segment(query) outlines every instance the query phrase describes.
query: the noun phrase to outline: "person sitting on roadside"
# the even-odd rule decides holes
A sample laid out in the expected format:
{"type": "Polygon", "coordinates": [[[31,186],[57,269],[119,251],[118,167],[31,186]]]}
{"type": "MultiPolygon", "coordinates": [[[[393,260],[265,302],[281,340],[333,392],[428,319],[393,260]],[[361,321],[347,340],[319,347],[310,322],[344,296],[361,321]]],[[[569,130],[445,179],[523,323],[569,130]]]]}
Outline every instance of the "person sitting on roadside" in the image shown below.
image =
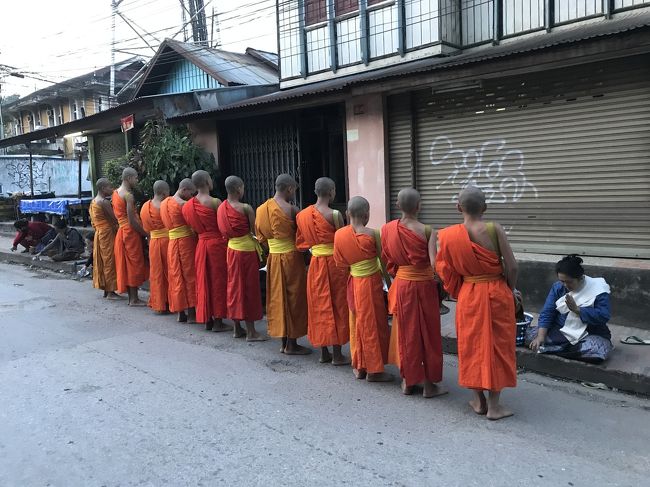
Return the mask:
{"type": "Polygon", "coordinates": [[[15,252],[20,244],[24,249],[21,253],[26,253],[32,251],[39,251],[48,244],[55,238],[56,234],[55,230],[49,224],[42,222],[32,222],[25,219],[21,219],[14,222],[14,227],[18,230],[10,251],[15,252]]]}
{"type": "Polygon", "coordinates": [[[559,280],[552,286],[538,320],[538,325],[527,329],[527,341],[531,350],[543,353],[552,353],[563,357],[591,363],[601,363],[607,359],[613,349],[610,330],[607,325],[610,318],[610,287],[603,278],[593,278],[586,275],[582,266],[583,260],[576,255],[569,255],[558,262],[555,269],[559,280]]]}
{"type": "Polygon", "coordinates": [[[79,231],[73,228],[69,227],[64,219],[60,219],[55,223],[56,237],[36,255],[39,256],[46,255],[56,262],[67,261],[71,261],[79,259],[84,250],[85,246],[83,238],[79,231]]]}

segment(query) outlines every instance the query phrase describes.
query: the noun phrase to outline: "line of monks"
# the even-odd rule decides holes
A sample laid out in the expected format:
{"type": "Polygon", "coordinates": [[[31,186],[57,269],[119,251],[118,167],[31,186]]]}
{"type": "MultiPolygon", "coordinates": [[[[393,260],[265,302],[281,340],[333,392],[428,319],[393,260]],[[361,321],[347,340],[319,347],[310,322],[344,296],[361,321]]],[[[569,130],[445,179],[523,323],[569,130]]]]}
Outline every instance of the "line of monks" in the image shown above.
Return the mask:
{"type": "Polygon", "coordinates": [[[252,342],[269,339],[254,327],[263,316],[259,271],[266,265],[266,313],[269,336],[282,339],[281,354],[306,355],[312,350],[297,343],[305,334],[314,347],[320,348],[320,362],[339,366],[351,364],[356,378],[378,383],[393,380],[383,367],[390,362],[399,366],[403,394],[412,394],[420,384],[424,398],[447,393],[442,384],[442,346],[437,282],[441,279],[446,290],[456,299],[460,386],[473,390],[472,409],[492,420],[513,414],[499,403],[500,390],[516,386],[514,290],[518,268],[502,227],[481,221],[486,208],[484,193],[470,186],[459,195],[458,206],[465,222],[436,232],[419,221],[420,195],[415,189],[402,189],[397,198],[402,217],[386,224],[380,231],[368,228],[370,209],[368,201],[356,195],[347,204],[347,226],[342,215],[330,206],[336,195],[335,183],[327,177],[316,180],[317,203],[301,211],[293,203],[298,185],[290,175],[278,175],[275,195],[254,211],[243,199],[244,183],[238,176],[229,176],[224,183],[228,196],[225,202],[211,196],[213,181],[207,171],[196,171],[190,179],[184,179],[173,196],[167,183],[159,180],[153,186],[154,197],[137,212],[132,192],[138,181],[137,171],[127,167],[123,173],[121,186],[114,191],[107,179],[99,179],[90,211],[95,232],[93,283],[109,299],[123,299],[118,293],[128,293],[129,306],[143,306],[137,290],[148,278],[150,285],[149,307],[159,314],[177,313],[179,322],[203,322],[209,331],[233,331],[233,336],[252,342]],[[350,342],[350,359],[342,353],[342,347],[350,342]],[[312,255],[308,268],[304,260],[307,250],[312,255]],[[387,301],[383,289],[390,283],[387,301]],[[233,328],[222,320],[233,320],[233,328]]]}

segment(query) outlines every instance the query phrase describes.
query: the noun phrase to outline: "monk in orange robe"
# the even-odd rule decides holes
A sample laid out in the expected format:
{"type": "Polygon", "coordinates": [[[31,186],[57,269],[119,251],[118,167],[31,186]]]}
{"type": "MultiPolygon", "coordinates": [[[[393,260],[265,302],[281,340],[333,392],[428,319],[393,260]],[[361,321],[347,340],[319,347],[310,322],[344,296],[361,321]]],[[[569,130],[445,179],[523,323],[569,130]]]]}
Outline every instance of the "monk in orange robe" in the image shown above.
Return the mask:
{"type": "Polygon", "coordinates": [[[350,224],[336,232],[334,240],[334,258],[337,265],[350,268],[350,276],[347,289],[350,314],[350,346],[355,377],[372,382],[389,382],[394,378],[383,369],[388,360],[389,330],[387,319],[387,311],[384,299],[378,238],[376,231],[366,226],[369,220],[370,207],[367,199],[357,196],[348,201],[348,216],[350,224]]]}
{"type": "Polygon", "coordinates": [[[234,338],[245,338],[249,342],[267,340],[268,337],[257,332],[255,328],[255,321],[261,320],[263,316],[259,271],[261,259],[261,248],[252,234],[255,227],[255,213],[250,205],[240,202],[244,194],[244,183],[238,176],[228,176],[225,181],[225,187],[229,197],[218,207],[217,216],[219,230],[228,241],[227,250],[227,316],[235,321],[234,338]],[[246,331],[241,328],[241,321],[245,321],[246,331]]]}
{"type": "Polygon", "coordinates": [[[386,224],[381,230],[382,253],[390,274],[395,276],[389,291],[389,310],[393,316],[390,352],[394,350],[394,355],[402,377],[402,390],[404,394],[412,394],[414,385],[423,384],[423,396],[428,398],[444,394],[448,391],[436,384],[442,380],[442,370],[443,366],[440,315],[437,284],[434,278],[434,271],[436,248],[436,237],[429,227],[418,221],[421,199],[419,192],[410,188],[399,191],[397,204],[402,212],[402,217],[386,224]]]}
{"type": "Polygon", "coordinates": [[[191,180],[187,178],[180,182],[178,189],[174,195],[165,199],[161,204],[160,214],[164,224],[169,232],[168,257],[168,284],[169,310],[174,313],[178,313],[178,322],[195,322],[196,292],[195,252],[197,244],[196,236],[185,220],[182,213],[182,207],[193,197],[196,190],[191,180]]]}
{"type": "Polygon", "coordinates": [[[292,204],[297,188],[297,183],[290,175],[282,174],[275,181],[276,192],[273,198],[269,199],[258,208],[256,214],[256,234],[261,243],[267,242],[269,247],[266,286],[267,296],[266,307],[269,335],[282,338],[281,352],[290,355],[303,355],[311,353],[310,349],[297,344],[297,339],[307,334],[306,268],[303,256],[295,247],[295,235],[296,229],[295,216],[299,210],[292,204]]]}
{"type": "Polygon", "coordinates": [[[219,230],[217,220],[217,209],[221,203],[219,199],[211,197],[210,193],[213,189],[213,182],[208,172],[203,170],[193,172],[192,182],[199,193],[182,206],[182,212],[184,219],[198,236],[198,242],[195,253],[196,287],[196,321],[205,324],[206,330],[218,332],[229,331],[233,328],[223,323],[222,319],[227,316],[227,278],[226,255],[227,241],[219,230]]]}
{"type": "Polygon", "coordinates": [[[468,187],[459,194],[458,209],[463,213],[464,223],[446,228],[437,233],[439,251],[436,257],[436,270],[444,282],[445,289],[457,300],[456,313],[456,326],[458,342],[459,385],[473,390],[474,396],[470,404],[477,414],[487,414],[488,418],[494,420],[510,416],[513,414],[499,403],[501,389],[516,386],[515,325],[515,308],[513,294],[517,277],[517,264],[504,231],[499,224],[487,224],[481,220],[486,207],[484,192],[474,187],[468,187]],[[484,390],[489,392],[488,399],[484,394],[484,390]]]}
{"type": "Polygon", "coordinates": [[[96,184],[96,196],[91,203],[89,210],[91,221],[95,231],[93,243],[93,287],[104,291],[104,298],[111,299],[123,299],[116,293],[117,283],[114,248],[115,244],[115,237],[118,226],[118,222],[113,212],[110,200],[113,190],[108,179],[100,178],[96,184]]]}
{"type": "Polygon", "coordinates": [[[130,306],[143,306],[147,305],[138,298],[138,289],[148,278],[148,267],[145,261],[143,249],[143,239],[148,236],[141,224],[132,192],[138,181],[137,172],[132,168],[125,168],[122,175],[122,184],[113,194],[112,202],[113,210],[118,221],[119,225],[115,240],[115,256],[117,276],[117,288],[119,293],[128,292],[130,306]]]}
{"type": "Polygon", "coordinates": [[[140,215],[143,227],[149,235],[149,264],[150,268],[149,281],[150,292],[149,307],[158,313],[163,314],[168,313],[168,300],[167,257],[169,238],[168,231],[164,225],[160,213],[161,202],[169,196],[170,190],[167,181],[159,180],[153,184],[154,198],[143,204],[140,215]]]}
{"type": "Polygon", "coordinates": [[[336,193],[335,182],[329,178],[320,178],[315,182],[316,203],[298,213],[296,217],[297,230],[296,235],[296,247],[302,251],[311,250],[312,256],[307,275],[308,339],[313,346],[321,348],[320,363],[331,363],[335,365],[349,365],[351,360],[342,354],[341,349],[349,340],[349,313],[346,294],[348,273],[345,268],[336,266],[333,256],[333,244],[335,231],[343,226],[343,220],[339,212],[330,208],[330,203],[334,200],[336,193]],[[332,346],[332,355],[329,351],[328,346],[332,346]]]}

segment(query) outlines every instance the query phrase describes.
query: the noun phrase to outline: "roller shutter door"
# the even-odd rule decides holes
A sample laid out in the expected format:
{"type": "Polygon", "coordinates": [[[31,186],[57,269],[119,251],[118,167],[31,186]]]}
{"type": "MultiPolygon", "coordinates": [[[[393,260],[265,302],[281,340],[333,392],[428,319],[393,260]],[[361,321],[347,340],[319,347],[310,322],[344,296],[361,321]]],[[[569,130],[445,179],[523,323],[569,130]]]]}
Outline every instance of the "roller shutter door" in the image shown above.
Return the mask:
{"type": "MultiPolygon", "coordinates": [[[[468,184],[479,185],[487,194],[489,207],[486,218],[502,222],[516,251],[550,253],[578,253],[590,255],[650,258],[650,80],[650,63],[646,57],[623,61],[495,81],[461,92],[436,93],[430,90],[413,94],[416,120],[412,129],[415,139],[413,179],[424,197],[422,218],[438,227],[460,222],[454,199],[460,189],[468,184]]],[[[401,174],[397,167],[389,173],[401,174]]]]}
{"type": "Polygon", "coordinates": [[[412,173],[412,121],[411,98],[408,94],[388,98],[388,105],[389,118],[388,123],[388,136],[390,141],[389,150],[389,169],[391,213],[395,218],[399,213],[396,204],[398,191],[402,188],[413,186],[412,173]]]}

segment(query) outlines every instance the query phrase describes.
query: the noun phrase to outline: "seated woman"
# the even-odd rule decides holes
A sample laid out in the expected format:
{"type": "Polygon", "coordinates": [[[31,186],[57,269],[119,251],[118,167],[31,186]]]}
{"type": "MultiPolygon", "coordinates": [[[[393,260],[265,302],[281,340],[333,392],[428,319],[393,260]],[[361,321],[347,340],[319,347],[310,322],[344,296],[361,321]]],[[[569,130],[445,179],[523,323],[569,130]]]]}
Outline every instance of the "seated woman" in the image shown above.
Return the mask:
{"type": "Polygon", "coordinates": [[[527,334],[527,341],[531,350],[543,353],[550,353],[569,358],[592,363],[600,363],[607,359],[613,348],[610,331],[607,324],[610,318],[610,287],[603,278],[592,278],[584,274],[581,258],[576,255],[569,255],[557,263],[555,269],[559,280],[552,286],[538,320],[538,325],[529,327],[527,334]]]}

